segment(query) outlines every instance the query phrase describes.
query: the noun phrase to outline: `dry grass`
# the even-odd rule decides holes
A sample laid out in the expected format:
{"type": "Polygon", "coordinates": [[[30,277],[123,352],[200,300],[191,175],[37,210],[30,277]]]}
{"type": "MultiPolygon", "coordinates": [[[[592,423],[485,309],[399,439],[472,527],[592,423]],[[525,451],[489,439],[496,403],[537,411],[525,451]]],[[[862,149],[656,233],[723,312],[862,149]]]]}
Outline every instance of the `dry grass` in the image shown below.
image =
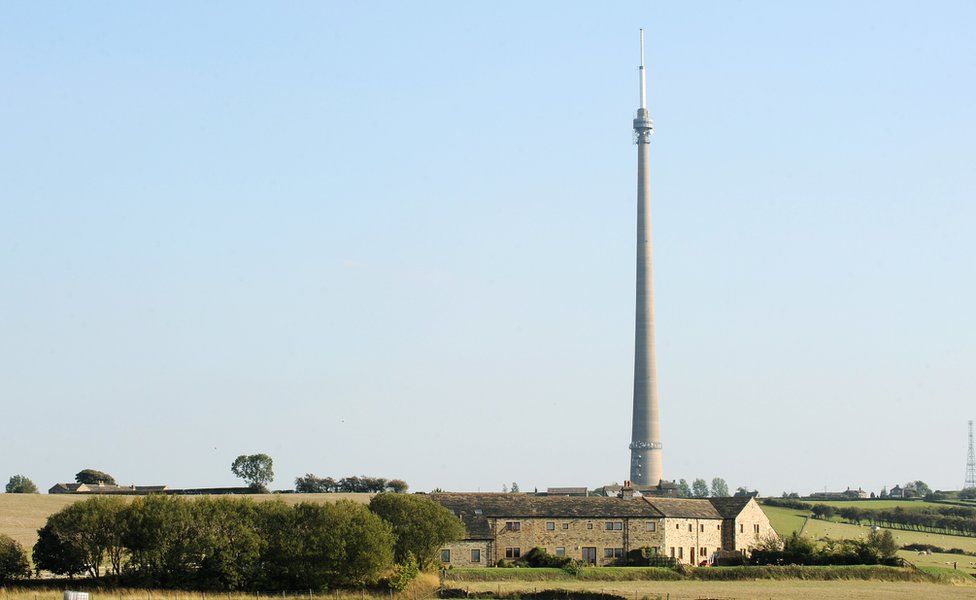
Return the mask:
{"type": "MultiPolygon", "coordinates": [[[[0,494],[0,534],[9,535],[29,550],[37,539],[37,530],[43,526],[50,515],[71,504],[92,497],[87,495],[53,494],[0,494]]],[[[264,494],[231,496],[235,498],[248,498],[258,501],[265,501],[271,499],[280,499],[289,504],[297,504],[301,502],[332,502],[342,499],[346,499],[367,504],[374,494],[358,493],[337,493],[335,494],[264,494]]],[[[129,501],[136,496],[118,496],[129,501]]],[[[189,498],[198,498],[202,496],[185,496],[189,498]]]]}

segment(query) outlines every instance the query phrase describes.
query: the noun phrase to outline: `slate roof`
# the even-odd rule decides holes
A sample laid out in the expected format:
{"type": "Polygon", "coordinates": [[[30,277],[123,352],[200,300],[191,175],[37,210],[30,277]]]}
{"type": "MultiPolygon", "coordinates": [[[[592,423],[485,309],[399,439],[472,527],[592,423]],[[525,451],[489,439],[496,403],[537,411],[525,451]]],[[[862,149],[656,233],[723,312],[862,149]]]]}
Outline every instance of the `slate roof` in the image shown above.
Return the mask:
{"type": "Polygon", "coordinates": [[[709,498],[709,501],[724,518],[733,519],[739,515],[752,498],[751,496],[742,496],[738,497],[709,498]]]}
{"type": "Polygon", "coordinates": [[[721,514],[707,499],[688,499],[653,497],[642,497],[644,501],[653,507],[665,517],[707,519],[723,519],[721,514]]]}

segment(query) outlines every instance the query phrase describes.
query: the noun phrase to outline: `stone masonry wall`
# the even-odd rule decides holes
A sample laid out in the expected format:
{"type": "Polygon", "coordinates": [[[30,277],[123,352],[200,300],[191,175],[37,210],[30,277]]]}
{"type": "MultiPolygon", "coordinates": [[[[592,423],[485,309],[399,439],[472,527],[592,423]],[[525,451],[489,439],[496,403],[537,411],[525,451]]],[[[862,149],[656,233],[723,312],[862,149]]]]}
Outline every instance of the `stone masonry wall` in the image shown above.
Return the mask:
{"type": "Polygon", "coordinates": [[[664,519],[665,537],[665,543],[661,553],[667,556],[673,556],[681,562],[687,564],[698,564],[722,548],[722,519],[712,519],[673,518],[664,519]]]}
{"type": "Polygon", "coordinates": [[[735,542],[734,549],[749,554],[761,541],[770,536],[777,536],[770,523],[768,518],[756,501],[752,499],[736,517],[734,530],[735,542]]]}

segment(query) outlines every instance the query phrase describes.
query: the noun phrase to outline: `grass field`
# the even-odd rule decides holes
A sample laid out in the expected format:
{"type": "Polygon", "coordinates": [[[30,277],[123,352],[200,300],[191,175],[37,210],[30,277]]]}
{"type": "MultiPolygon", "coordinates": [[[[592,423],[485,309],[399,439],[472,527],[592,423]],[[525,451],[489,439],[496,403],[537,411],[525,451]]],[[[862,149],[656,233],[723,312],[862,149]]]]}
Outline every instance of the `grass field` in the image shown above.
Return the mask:
{"type": "MultiPolygon", "coordinates": [[[[11,536],[29,550],[36,541],[37,530],[43,526],[48,516],[68,505],[92,497],[84,495],[54,494],[0,494],[0,533],[11,536]]],[[[239,498],[245,497],[260,501],[272,499],[280,499],[289,504],[296,504],[302,502],[333,502],[340,499],[347,499],[363,503],[368,503],[373,494],[351,494],[338,493],[334,494],[261,494],[230,497],[239,498]]],[[[130,501],[136,496],[118,496],[130,501]]],[[[187,498],[198,498],[201,496],[187,496],[187,498]]]]}

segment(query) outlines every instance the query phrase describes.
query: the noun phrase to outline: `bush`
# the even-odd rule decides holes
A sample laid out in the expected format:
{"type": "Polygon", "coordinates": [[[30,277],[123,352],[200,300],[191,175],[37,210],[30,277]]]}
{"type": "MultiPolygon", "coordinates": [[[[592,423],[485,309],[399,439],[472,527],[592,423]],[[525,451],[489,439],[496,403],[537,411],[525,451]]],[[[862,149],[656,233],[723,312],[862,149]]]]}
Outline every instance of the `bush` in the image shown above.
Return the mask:
{"type": "Polygon", "coordinates": [[[560,557],[549,555],[544,548],[534,547],[523,556],[516,560],[515,564],[522,567],[539,568],[561,568],[567,565],[571,560],[569,557],[560,557]]]}
{"type": "Polygon", "coordinates": [[[783,497],[785,498],[766,498],[761,501],[762,504],[774,507],[779,507],[806,511],[810,510],[812,505],[809,503],[800,501],[796,499],[783,497]]]}
{"type": "Polygon", "coordinates": [[[0,586],[19,579],[25,579],[30,577],[30,566],[26,552],[20,544],[8,536],[0,533],[0,586]]]}
{"type": "Polygon", "coordinates": [[[415,579],[419,573],[419,567],[415,559],[412,554],[408,554],[407,558],[403,563],[399,563],[394,566],[393,572],[389,578],[387,584],[390,589],[395,592],[400,592],[404,591],[411,581],[415,579]]]}

